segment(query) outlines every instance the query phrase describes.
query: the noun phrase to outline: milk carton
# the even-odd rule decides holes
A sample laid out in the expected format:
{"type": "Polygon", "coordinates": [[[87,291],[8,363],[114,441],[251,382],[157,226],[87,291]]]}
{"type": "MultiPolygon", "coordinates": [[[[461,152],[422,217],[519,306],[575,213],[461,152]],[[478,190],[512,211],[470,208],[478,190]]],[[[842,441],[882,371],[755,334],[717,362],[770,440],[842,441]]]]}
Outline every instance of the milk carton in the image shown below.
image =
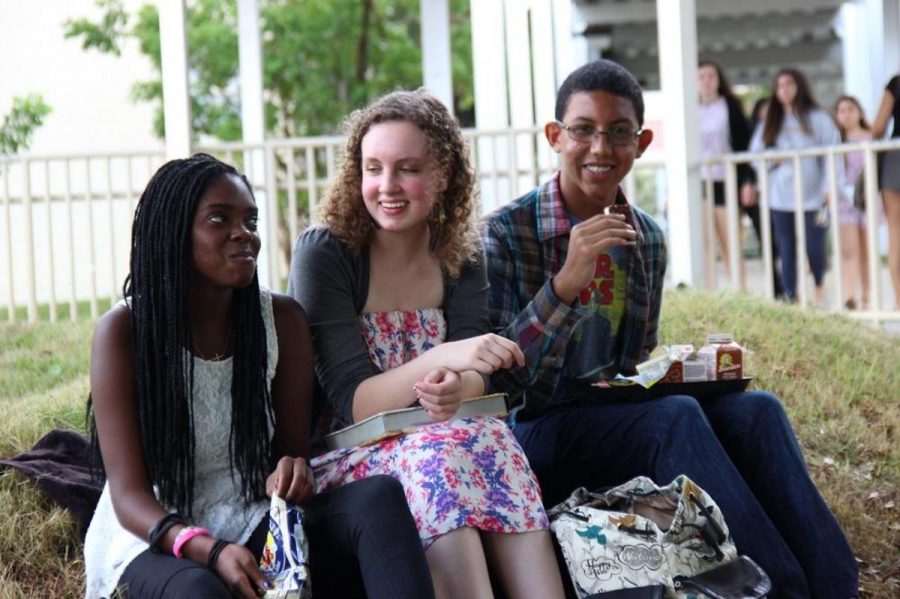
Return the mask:
{"type": "Polygon", "coordinates": [[[741,346],[734,342],[732,335],[727,333],[715,333],[707,335],[707,343],[700,350],[698,354],[705,365],[707,379],[711,381],[741,379],[743,375],[742,369],[743,353],[741,346]]]}
{"type": "Polygon", "coordinates": [[[667,354],[672,362],[667,372],[660,382],[671,383],[707,381],[706,366],[691,343],[682,345],[672,345],[667,348],[667,354]]]}

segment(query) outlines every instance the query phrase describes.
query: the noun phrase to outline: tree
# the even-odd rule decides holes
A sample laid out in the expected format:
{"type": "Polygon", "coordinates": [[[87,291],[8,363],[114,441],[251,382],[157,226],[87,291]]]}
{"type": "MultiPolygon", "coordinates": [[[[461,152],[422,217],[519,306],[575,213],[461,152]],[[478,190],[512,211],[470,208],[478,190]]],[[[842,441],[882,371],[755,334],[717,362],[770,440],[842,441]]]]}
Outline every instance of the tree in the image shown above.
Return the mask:
{"type": "MultiPolygon", "coordinates": [[[[262,0],[260,8],[267,130],[277,138],[335,133],[340,122],[350,111],[393,89],[418,87],[422,82],[419,11],[419,0],[262,0]]],[[[236,2],[232,0],[192,0],[187,7],[187,23],[193,127],[196,136],[211,136],[225,141],[240,139],[236,2]]],[[[125,38],[137,39],[142,52],[149,57],[158,74],[161,70],[158,12],[153,5],[144,5],[133,18],[125,13],[120,0],[96,0],[103,16],[96,23],[84,18],[66,22],[65,37],[81,39],[83,48],[118,54],[125,38]]],[[[451,0],[451,13],[455,109],[471,125],[473,103],[471,53],[468,0],[451,0]]],[[[163,136],[161,76],[136,85],[132,91],[133,100],[157,103],[156,134],[163,136]]]]}
{"type": "Polygon", "coordinates": [[[24,97],[14,97],[10,112],[3,118],[3,123],[0,127],[0,155],[14,154],[29,147],[34,133],[43,123],[45,118],[52,110],[50,106],[46,104],[41,96],[37,94],[29,94],[24,97]]]}
{"type": "MultiPolygon", "coordinates": [[[[263,48],[263,69],[266,128],[272,138],[335,134],[347,114],[383,94],[399,88],[418,88],[422,81],[419,0],[260,0],[260,23],[263,48]]],[[[210,137],[227,142],[241,139],[238,69],[237,10],[235,0],[189,0],[187,8],[188,57],[193,136],[210,137]]],[[[159,19],[156,7],[147,3],[132,17],[123,10],[121,0],[95,0],[103,15],[97,22],[82,18],[65,22],[65,37],[80,39],[84,48],[118,55],[125,39],[136,40],[142,53],[149,57],[158,77],[135,85],[132,90],[132,100],[154,102],[157,106],[154,127],[158,136],[164,136],[159,19]]],[[[452,63],[456,111],[465,127],[474,124],[469,0],[450,0],[452,63]]],[[[286,192],[279,190],[279,240],[284,260],[290,259],[286,192]]],[[[304,156],[294,156],[293,172],[321,180],[328,168],[320,156],[314,160],[313,173],[308,173],[304,156]]],[[[308,219],[308,198],[306,190],[297,190],[300,220],[308,219]]],[[[283,157],[275,156],[280,180],[288,170],[283,157]]]]}

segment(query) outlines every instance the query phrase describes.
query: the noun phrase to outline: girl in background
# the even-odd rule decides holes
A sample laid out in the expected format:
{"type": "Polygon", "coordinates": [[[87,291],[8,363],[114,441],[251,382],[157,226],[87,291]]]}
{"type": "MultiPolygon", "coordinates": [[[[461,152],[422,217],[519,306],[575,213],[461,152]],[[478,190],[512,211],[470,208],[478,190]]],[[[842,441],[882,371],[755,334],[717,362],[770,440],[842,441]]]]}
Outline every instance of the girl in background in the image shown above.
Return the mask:
{"type": "MultiPolygon", "coordinates": [[[[740,101],[734,93],[720,65],[712,61],[700,61],[698,71],[700,145],[701,157],[715,157],[747,150],[752,132],[740,101]]],[[[729,248],[727,232],[727,212],[725,194],[725,164],[717,163],[703,167],[702,174],[703,179],[712,179],[716,235],[719,241],[726,273],[729,273],[730,265],[729,257],[732,250],[741,254],[740,239],[736,248],[729,248]]],[[[750,217],[757,235],[761,241],[759,211],[755,199],[752,168],[746,163],[737,165],[737,176],[740,200],[738,204],[750,217]]],[[[744,281],[744,264],[741,256],[741,280],[744,281]]]]}
{"type": "MultiPolygon", "coordinates": [[[[782,299],[784,295],[778,249],[773,226],[770,216],[769,226],[770,242],[772,261],[772,272],[773,292],[775,299],[782,299]]],[[[758,180],[756,171],[751,169],[753,186],[752,206],[748,207],[745,204],[745,209],[753,222],[759,221],[759,225],[754,224],[761,247],[763,240],[761,229],[761,213],[759,202],[758,180]]],[[[768,107],[771,101],[771,97],[763,97],[756,100],[751,110],[749,120],[750,131],[754,132],[766,118],[768,107]]]]}
{"type": "MultiPolygon", "coordinates": [[[[793,160],[765,160],[758,167],[768,169],[768,197],[771,208],[772,221],[781,260],[783,286],[786,299],[792,301],[796,299],[798,282],[797,263],[797,239],[795,233],[795,209],[794,176],[800,176],[802,184],[803,196],[801,200],[806,240],[806,253],[815,282],[815,305],[824,306],[826,298],[824,280],[827,259],[826,254],[827,221],[819,217],[828,198],[829,178],[825,157],[810,157],[800,160],[800,174],[794,173],[793,160]]],[[[823,109],[814,98],[807,77],[797,69],[787,68],[778,72],[773,81],[774,96],[769,105],[764,123],[754,132],[750,147],[751,152],[759,152],[766,149],[785,150],[798,150],[840,144],[840,135],[829,112],[823,109]]],[[[843,160],[835,164],[838,182],[843,180],[843,160]]]]}
{"type": "MultiPolygon", "coordinates": [[[[857,182],[862,175],[864,164],[864,156],[862,152],[852,152],[844,155],[845,177],[839,199],[839,220],[841,241],[842,283],[846,299],[845,306],[848,310],[868,310],[869,298],[868,245],[865,213],[854,205],[854,193],[857,182]]],[[[843,95],[835,103],[834,112],[843,142],[860,142],[872,139],[871,131],[859,102],[855,97],[843,95]]]]}
{"type": "MultiPolygon", "coordinates": [[[[893,150],[881,154],[879,161],[879,184],[882,194],[885,215],[888,227],[888,265],[895,296],[894,310],[900,310],[900,150],[893,150]]],[[[872,127],[872,135],[874,139],[881,139],[886,132],[889,121],[893,118],[892,140],[900,139],[900,81],[900,75],[896,75],[887,83],[879,109],[872,127]]]]}

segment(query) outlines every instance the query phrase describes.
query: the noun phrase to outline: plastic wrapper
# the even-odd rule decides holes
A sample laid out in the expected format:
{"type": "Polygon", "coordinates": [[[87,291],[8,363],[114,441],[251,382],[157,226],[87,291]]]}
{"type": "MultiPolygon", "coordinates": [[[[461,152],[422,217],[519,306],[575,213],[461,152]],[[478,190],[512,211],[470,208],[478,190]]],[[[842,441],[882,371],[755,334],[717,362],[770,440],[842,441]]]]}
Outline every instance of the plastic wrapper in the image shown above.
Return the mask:
{"type": "Polygon", "coordinates": [[[270,582],[272,587],[263,595],[267,599],[307,599],[311,597],[311,585],[308,556],[309,554],[308,543],[303,527],[303,512],[298,508],[288,504],[281,498],[273,495],[271,503],[269,519],[269,529],[265,546],[260,561],[260,569],[270,582]]]}

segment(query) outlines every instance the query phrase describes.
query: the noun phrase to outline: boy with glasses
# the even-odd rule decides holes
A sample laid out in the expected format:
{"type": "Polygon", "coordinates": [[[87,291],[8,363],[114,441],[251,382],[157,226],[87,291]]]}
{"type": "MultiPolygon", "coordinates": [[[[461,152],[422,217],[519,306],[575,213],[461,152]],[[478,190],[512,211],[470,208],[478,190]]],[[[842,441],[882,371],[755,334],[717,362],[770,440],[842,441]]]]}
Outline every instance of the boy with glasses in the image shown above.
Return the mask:
{"type": "Polygon", "coordinates": [[[485,218],[482,228],[490,287],[489,314],[494,331],[518,342],[526,356],[526,368],[494,374],[493,384],[512,396],[512,427],[541,483],[545,504],[554,506],[579,485],[592,489],[619,484],[643,474],[664,485],[683,472],[709,492],[721,508],[738,548],[768,571],[777,597],[852,597],[858,595],[858,572],[854,556],[839,526],[810,479],[793,431],[777,397],[765,392],[734,393],[702,401],[681,395],[636,402],[603,397],[591,390],[590,383],[633,372],[656,345],[667,249],[661,229],[649,215],[628,203],[619,184],[652,141],[653,132],[643,128],[643,101],[640,86],[629,72],[613,62],[598,59],[571,73],[558,90],[555,120],[544,127],[547,140],[560,157],[559,172],[547,182],[485,218]]]}

